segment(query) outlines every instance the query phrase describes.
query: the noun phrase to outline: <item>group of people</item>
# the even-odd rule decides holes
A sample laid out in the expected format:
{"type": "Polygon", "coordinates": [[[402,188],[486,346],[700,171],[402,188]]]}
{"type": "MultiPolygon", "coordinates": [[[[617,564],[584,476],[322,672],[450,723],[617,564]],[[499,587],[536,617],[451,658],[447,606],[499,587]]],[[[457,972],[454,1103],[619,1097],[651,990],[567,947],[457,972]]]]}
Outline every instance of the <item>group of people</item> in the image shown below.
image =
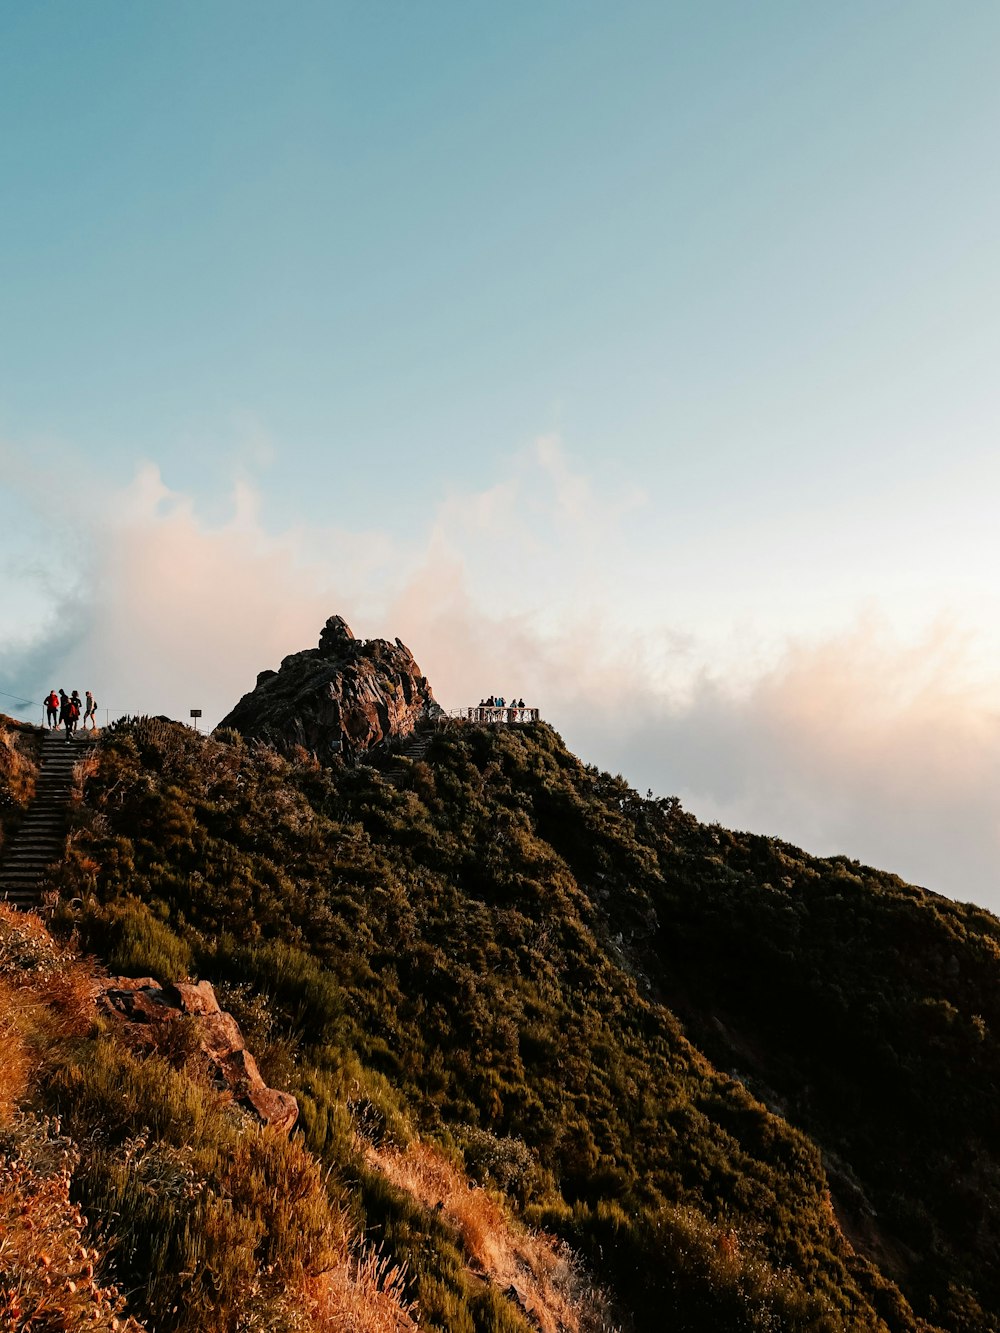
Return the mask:
{"type": "Polygon", "coordinates": [[[84,730],[89,719],[93,730],[97,729],[96,716],[97,704],[90,690],[85,691],[85,702],[81,699],[78,691],[74,689],[69,696],[62,688],[57,693],[54,688],[46,698],[45,703],[48,725],[50,729],[57,729],[61,724],[65,729],[67,741],[71,740],[79,725],[82,716],[84,730]]]}
{"type": "Polygon", "coordinates": [[[503,696],[491,695],[488,699],[481,700],[477,707],[468,709],[468,718],[473,721],[490,723],[507,722],[511,723],[520,722],[539,721],[538,709],[526,707],[523,698],[507,701],[503,696]]]}

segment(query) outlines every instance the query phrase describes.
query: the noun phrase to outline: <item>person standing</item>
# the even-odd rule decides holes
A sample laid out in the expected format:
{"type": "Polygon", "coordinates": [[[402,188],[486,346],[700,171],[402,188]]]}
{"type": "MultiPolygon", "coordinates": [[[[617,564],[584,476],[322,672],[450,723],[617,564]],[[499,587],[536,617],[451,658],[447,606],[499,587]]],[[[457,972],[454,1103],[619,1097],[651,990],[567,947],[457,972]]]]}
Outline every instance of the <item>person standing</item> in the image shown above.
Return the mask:
{"type": "Polygon", "coordinates": [[[70,701],[69,726],[72,733],[77,731],[82,710],[82,702],[78,692],[75,688],[71,693],[70,701]]]}
{"type": "Polygon", "coordinates": [[[58,725],[60,700],[54,688],[47,697],[45,701],[48,725],[50,729],[55,729],[58,725]]]}
{"type": "Polygon", "coordinates": [[[91,721],[92,729],[96,731],[96,701],[88,688],[85,693],[86,703],[83,726],[85,731],[87,728],[87,719],[91,721]]]}

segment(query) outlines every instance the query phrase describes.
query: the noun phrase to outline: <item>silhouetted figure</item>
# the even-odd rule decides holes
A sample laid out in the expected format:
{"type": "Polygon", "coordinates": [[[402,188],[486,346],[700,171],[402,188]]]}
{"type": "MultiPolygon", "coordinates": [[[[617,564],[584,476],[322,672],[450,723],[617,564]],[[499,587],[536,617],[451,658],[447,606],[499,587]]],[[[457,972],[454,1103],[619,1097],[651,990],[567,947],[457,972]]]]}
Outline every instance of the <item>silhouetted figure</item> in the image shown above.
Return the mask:
{"type": "Polygon", "coordinates": [[[87,720],[90,719],[93,731],[97,729],[96,720],[96,702],[90,690],[85,691],[86,703],[83,726],[85,731],[87,728],[87,720]]]}
{"type": "Polygon", "coordinates": [[[74,689],[71,694],[70,699],[70,726],[71,732],[75,734],[79,728],[79,724],[82,712],[82,702],[78,691],[74,689]]]}

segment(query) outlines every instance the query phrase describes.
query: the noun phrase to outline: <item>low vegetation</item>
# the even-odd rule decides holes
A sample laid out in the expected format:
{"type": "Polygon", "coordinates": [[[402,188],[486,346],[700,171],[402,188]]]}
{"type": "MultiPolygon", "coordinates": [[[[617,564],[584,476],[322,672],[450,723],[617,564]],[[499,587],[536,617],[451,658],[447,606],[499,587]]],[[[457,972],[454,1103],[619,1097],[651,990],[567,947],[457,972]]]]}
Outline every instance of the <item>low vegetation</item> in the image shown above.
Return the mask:
{"type": "Polygon", "coordinates": [[[404,1333],[414,1327],[400,1272],[352,1234],[344,1206],[328,1189],[324,1171],[299,1137],[291,1141],[257,1127],[180,1058],[172,1063],[159,1054],[136,1057],[95,1020],[93,969],[52,939],[38,919],[0,907],[0,1328],[25,1333],[70,1333],[93,1329],[116,1333],[220,1333],[224,1330],[268,1330],[277,1333],[404,1333]]]}
{"type": "Polygon", "coordinates": [[[110,730],[83,790],[62,873],[62,925],[114,970],[211,979],[245,1027],[268,1081],[298,1096],[305,1143],[322,1163],[350,1230],[375,1245],[427,1328],[473,1332],[537,1327],[521,1286],[491,1280],[457,1212],[392,1176],[419,1143],[460,1164],[522,1233],[548,1235],[580,1256],[576,1291],[603,1286],[609,1296],[586,1298],[578,1319],[664,1329],[974,1330],[997,1328],[997,1263],[989,1232],[969,1250],[944,1186],[949,1169],[964,1171],[969,1197],[991,1198],[992,1130],[972,1104],[997,1071],[989,993],[996,995],[995,921],[846,862],[817,860],[775,842],[699,825],[670,800],[641,799],[624,781],[581,765],[546,726],[515,730],[454,726],[437,735],[424,761],[321,769],[307,754],[283,756],[226,732],[209,739],[169,723],[140,719],[110,730]],[[932,1143],[918,1103],[934,1083],[953,1123],[947,1146],[932,1143]],[[886,1043],[914,1082],[887,1087],[886,1043]],[[971,1053],[979,1063],[971,1088],[947,1074],[971,1053]]]}
{"type": "Polygon", "coordinates": [[[38,753],[40,745],[39,729],[0,716],[0,854],[5,842],[16,828],[34,793],[38,769],[38,753]]]}
{"type": "MultiPolygon", "coordinates": [[[[1000,1331],[1000,1140],[992,1110],[1000,1079],[1000,921],[843,858],[817,859],[778,841],[698,824],[672,800],[643,799],[622,780],[578,763],[549,728],[445,727],[422,759],[322,768],[307,754],[282,755],[227,732],[209,738],[165,721],[139,719],[111,728],[79,774],[54,926],[65,946],[29,919],[0,914],[0,1113],[3,1141],[0,1218],[32,1220],[0,1253],[0,1292],[25,1329],[132,1326],[172,1332],[412,1329],[465,1333],[630,1329],[927,1333],[1000,1331]],[[291,1141],[266,1134],[207,1084],[181,1041],[144,1054],[124,1047],[93,1018],[91,969],[81,951],[117,974],[208,978],[241,1027],[269,1085],[294,1092],[302,1114],[291,1141]]],[[[34,760],[22,734],[0,752],[0,786],[19,809],[30,794],[34,760]]]]}

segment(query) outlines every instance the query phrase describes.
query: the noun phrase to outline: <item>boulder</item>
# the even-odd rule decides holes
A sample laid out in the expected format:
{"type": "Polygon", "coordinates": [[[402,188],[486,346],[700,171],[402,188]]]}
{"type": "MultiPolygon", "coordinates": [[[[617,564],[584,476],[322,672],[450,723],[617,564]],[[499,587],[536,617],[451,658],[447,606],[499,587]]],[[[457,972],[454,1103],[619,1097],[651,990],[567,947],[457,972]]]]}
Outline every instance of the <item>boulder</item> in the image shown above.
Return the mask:
{"type": "Polygon", "coordinates": [[[180,1009],[183,1014],[191,1015],[220,1014],[220,1008],[212,986],[206,980],[198,983],[176,983],[166,985],[163,989],[168,1001],[180,1009]]]}
{"type": "Polygon", "coordinates": [[[285,656],[278,671],[261,671],[255,686],[220,723],[220,728],[232,728],[249,739],[261,740],[285,750],[301,746],[326,763],[337,757],[354,758],[389,738],[409,735],[420,721],[442,715],[426,677],[421,674],[410,650],[397,639],[394,644],[382,639],[358,640],[342,617],[331,616],[322,629],[317,647],[285,656]]]}
{"type": "Polygon", "coordinates": [[[298,1104],[291,1094],[267,1087],[253,1056],[247,1049],[235,1018],[221,1008],[209,982],[160,984],[153,978],[102,978],[95,997],[99,1011],[118,1025],[131,1046],[155,1048],[170,1044],[162,1040],[163,1033],[182,1030],[170,1027],[183,1019],[190,1023],[196,1045],[204,1060],[210,1078],[268,1127],[288,1134],[298,1120],[298,1104]]]}
{"type": "Polygon", "coordinates": [[[292,1094],[267,1087],[262,1085],[249,1088],[245,1094],[245,1100],[253,1109],[262,1123],[281,1133],[290,1133],[298,1120],[299,1110],[296,1099],[292,1094]]]}

